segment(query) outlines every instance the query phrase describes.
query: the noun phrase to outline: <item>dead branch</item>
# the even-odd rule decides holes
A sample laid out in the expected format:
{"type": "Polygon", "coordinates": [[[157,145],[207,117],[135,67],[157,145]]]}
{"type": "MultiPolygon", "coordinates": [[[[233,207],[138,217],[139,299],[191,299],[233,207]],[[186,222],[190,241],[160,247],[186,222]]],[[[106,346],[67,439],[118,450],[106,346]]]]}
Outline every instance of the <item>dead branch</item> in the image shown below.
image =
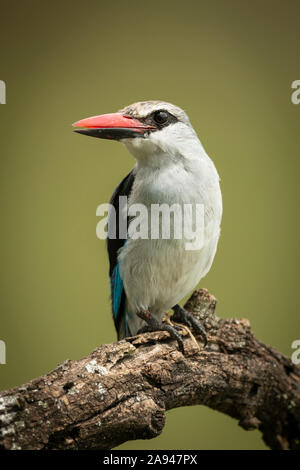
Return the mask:
{"type": "Polygon", "coordinates": [[[153,438],[161,433],[164,426],[166,410],[182,406],[202,404],[227,414],[236,419],[244,429],[259,429],[266,444],[273,449],[300,449],[300,368],[296,366],[285,356],[257,340],[252,334],[248,320],[219,319],[214,315],[216,299],[204,289],[195,292],[185,307],[204,321],[208,334],[208,347],[204,350],[198,348],[186,332],[184,344],[186,352],[184,356],[177,350],[177,344],[164,332],[145,334],[99,347],[87,357],[77,361],[66,361],[51,372],[26,384],[1,393],[0,398],[0,449],[110,449],[128,440],[153,438]]]}

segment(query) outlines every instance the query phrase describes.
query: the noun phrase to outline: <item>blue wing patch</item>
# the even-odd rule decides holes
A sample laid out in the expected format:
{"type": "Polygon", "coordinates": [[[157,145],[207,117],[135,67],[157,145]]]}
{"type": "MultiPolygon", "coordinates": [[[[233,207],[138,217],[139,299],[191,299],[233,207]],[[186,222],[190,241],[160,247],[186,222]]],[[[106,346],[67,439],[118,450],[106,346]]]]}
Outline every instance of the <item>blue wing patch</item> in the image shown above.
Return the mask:
{"type": "Polygon", "coordinates": [[[112,307],[114,319],[116,319],[118,315],[121,303],[122,296],[123,290],[123,283],[122,279],[120,275],[119,263],[117,263],[113,270],[113,272],[110,280],[111,282],[112,307]]]}
{"type": "Polygon", "coordinates": [[[123,304],[125,301],[125,306],[120,304],[122,304],[122,300],[124,293],[123,281],[120,275],[119,263],[118,262],[114,269],[110,280],[111,286],[111,291],[112,307],[113,315],[115,323],[117,323],[120,317],[123,316],[123,320],[125,336],[130,336],[130,332],[128,326],[127,316],[129,313],[127,307],[126,297],[123,301],[123,304]]]}

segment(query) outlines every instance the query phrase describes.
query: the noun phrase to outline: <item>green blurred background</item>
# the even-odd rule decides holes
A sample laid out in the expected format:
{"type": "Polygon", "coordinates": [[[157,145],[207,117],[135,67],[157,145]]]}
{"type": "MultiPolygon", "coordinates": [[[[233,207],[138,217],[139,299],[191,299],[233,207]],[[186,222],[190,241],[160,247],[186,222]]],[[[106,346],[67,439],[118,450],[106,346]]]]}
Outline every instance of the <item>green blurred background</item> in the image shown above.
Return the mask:
{"type": "MultiPolygon", "coordinates": [[[[0,337],[7,345],[7,365],[0,365],[0,390],[20,384],[49,371],[64,360],[81,358],[99,345],[116,339],[110,312],[108,270],[105,242],[96,239],[96,207],[109,199],[117,183],[133,166],[134,160],[120,143],[82,137],[72,132],[71,123],[87,116],[115,111],[132,102],[151,99],[169,100],[185,109],[220,174],[224,203],[224,215],[220,243],[213,267],[201,284],[218,297],[218,315],[248,317],[254,332],[261,340],[290,355],[292,341],[300,338],[297,252],[299,236],[298,210],[299,184],[300,107],[291,103],[291,82],[300,78],[300,1],[152,1],[108,2],[91,0],[1,1],[0,78],[7,83],[7,105],[0,105],[1,197],[1,259],[0,337]]],[[[120,449],[264,449],[259,432],[244,432],[233,419],[201,406],[168,411],[166,426],[161,436],[153,440],[128,442],[120,449]]]]}

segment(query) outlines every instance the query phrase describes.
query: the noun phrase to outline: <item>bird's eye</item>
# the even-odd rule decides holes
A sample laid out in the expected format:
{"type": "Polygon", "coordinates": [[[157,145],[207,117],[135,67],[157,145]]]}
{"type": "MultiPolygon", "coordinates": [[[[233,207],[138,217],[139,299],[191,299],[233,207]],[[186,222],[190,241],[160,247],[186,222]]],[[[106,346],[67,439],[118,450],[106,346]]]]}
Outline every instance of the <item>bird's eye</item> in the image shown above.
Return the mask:
{"type": "Polygon", "coordinates": [[[156,111],[153,116],[154,120],[157,124],[163,124],[167,122],[169,115],[169,113],[161,110],[162,111],[156,111]]]}

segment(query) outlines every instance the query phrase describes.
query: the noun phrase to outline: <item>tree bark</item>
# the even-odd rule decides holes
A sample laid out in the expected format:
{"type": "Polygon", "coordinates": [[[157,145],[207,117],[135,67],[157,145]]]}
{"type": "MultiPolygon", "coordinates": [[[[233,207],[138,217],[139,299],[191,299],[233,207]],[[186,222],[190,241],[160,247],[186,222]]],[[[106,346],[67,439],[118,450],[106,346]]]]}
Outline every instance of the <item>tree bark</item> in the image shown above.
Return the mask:
{"type": "Polygon", "coordinates": [[[128,440],[153,438],[161,433],[164,426],[166,410],[182,406],[202,404],[236,418],[240,426],[247,430],[259,429],[266,444],[272,449],[300,449],[300,368],[292,363],[290,359],[256,339],[251,332],[248,320],[220,319],[214,314],[216,301],[204,288],[194,293],[185,307],[203,322],[208,333],[208,345],[204,350],[198,337],[200,349],[185,330],[184,335],[185,356],[178,351],[177,345],[166,332],[148,333],[99,347],[87,357],[76,361],[67,360],[51,372],[24,385],[0,393],[0,449],[110,449],[128,440]]]}

